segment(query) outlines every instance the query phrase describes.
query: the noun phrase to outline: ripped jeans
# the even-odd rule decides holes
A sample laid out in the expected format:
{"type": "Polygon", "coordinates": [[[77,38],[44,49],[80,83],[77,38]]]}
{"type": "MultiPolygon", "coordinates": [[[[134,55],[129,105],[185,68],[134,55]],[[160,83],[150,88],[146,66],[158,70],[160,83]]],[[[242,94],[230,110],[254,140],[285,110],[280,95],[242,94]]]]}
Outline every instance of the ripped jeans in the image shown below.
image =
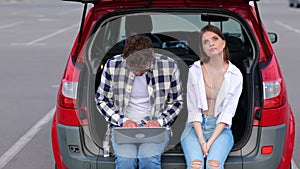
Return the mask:
{"type": "MultiPolygon", "coordinates": [[[[186,160],[187,168],[188,169],[190,169],[193,160],[198,160],[202,161],[203,165],[202,164],[202,169],[204,169],[205,159],[203,155],[199,140],[192,123],[187,123],[185,128],[181,136],[181,144],[184,154],[186,160]]],[[[224,163],[232,148],[234,143],[232,132],[230,128],[225,128],[220,135],[219,135],[210,148],[208,155],[206,158],[206,169],[210,169],[208,162],[211,160],[215,160],[219,161],[220,167],[220,169],[224,169],[224,163]]],[[[211,116],[203,115],[202,129],[204,138],[206,142],[209,138],[210,138],[216,126],[216,118],[211,116]]]]}

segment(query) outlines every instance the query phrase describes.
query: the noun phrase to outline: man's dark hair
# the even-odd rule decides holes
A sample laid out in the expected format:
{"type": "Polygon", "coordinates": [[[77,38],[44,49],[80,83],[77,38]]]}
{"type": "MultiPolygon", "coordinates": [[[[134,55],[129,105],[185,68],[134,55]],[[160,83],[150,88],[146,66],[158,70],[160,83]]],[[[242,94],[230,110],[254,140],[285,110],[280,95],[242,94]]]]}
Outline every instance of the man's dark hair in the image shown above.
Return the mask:
{"type": "Polygon", "coordinates": [[[126,60],[127,64],[132,68],[136,69],[137,70],[141,70],[145,68],[145,64],[146,65],[153,60],[154,56],[154,52],[152,48],[152,43],[150,38],[146,36],[140,35],[135,35],[128,37],[125,42],[124,50],[123,51],[124,56],[123,56],[126,60]]]}

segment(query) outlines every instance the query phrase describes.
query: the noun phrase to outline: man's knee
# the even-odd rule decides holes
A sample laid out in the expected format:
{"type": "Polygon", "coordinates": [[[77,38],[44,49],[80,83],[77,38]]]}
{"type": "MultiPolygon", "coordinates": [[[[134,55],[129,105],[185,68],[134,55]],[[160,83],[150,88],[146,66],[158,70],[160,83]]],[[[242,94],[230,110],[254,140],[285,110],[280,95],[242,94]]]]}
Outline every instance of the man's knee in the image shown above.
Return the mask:
{"type": "Polygon", "coordinates": [[[204,163],[200,160],[193,160],[191,163],[191,164],[190,168],[193,169],[201,169],[203,164],[204,163]]]}
{"type": "Polygon", "coordinates": [[[137,159],[135,158],[131,158],[119,156],[116,156],[115,160],[116,164],[116,168],[129,169],[136,168],[137,166],[137,159]]]}
{"type": "Polygon", "coordinates": [[[210,160],[209,162],[208,160],[208,164],[210,168],[211,169],[220,169],[220,162],[217,160],[210,160]]]}

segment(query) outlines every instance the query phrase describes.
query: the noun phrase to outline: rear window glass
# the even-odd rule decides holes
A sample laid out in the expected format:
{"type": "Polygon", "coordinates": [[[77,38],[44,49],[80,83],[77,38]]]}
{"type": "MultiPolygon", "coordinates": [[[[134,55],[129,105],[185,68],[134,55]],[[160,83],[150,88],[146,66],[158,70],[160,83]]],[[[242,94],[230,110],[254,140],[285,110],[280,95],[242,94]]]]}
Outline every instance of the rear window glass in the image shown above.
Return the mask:
{"type": "MultiPolygon", "coordinates": [[[[203,27],[209,24],[219,27],[226,36],[233,36],[238,38],[245,43],[245,39],[242,28],[239,22],[232,18],[219,15],[215,15],[199,14],[195,13],[191,14],[176,14],[154,13],[149,13],[147,14],[134,14],[116,17],[108,20],[101,25],[92,37],[92,41],[89,52],[91,57],[99,57],[99,54],[104,55],[112,49],[116,44],[121,43],[125,39],[132,34],[142,34],[146,33],[154,35],[152,39],[154,42],[154,47],[159,48],[174,47],[184,44],[188,46],[196,53],[197,53],[198,40],[197,35],[203,27]],[[130,22],[130,18],[139,16],[141,18],[135,20],[130,22]],[[94,49],[92,45],[96,45],[94,49]],[[143,19],[144,17],[148,19],[143,19]]],[[[121,53],[121,49],[112,53],[114,54],[121,53]]]]}
{"type": "MultiPolygon", "coordinates": [[[[96,91],[100,83],[103,68],[108,59],[116,55],[122,54],[126,38],[135,34],[141,34],[149,36],[151,38],[154,51],[160,54],[173,58],[178,63],[183,89],[183,93],[186,94],[186,87],[189,68],[194,62],[200,59],[200,51],[199,46],[200,42],[199,35],[201,29],[209,24],[219,27],[225,36],[230,55],[230,61],[240,69],[244,75],[250,68],[251,64],[250,60],[255,56],[252,43],[249,37],[249,33],[241,23],[244,23],[231,16],[209,13],[168,13],[149,12],[145,13],[121,15],[111,17],[97,24],[94,28],[93,33],[89,40],[85,49],[85,55],[90,72],[89,76],[95,76],[95,81],[88,81],[96,91]]],[[[170,145],[176,145],[180,140],[180,136],[185,123],[185,116],[181,116],[172,126],[174,133],[173,139],[170,141],[170,145]]],[[[243,106],[246,107],[249,102],[247,99],[248,94],[244,94],[244,102],[243,106]]],[[[242,138],[237,131],[234,138],[237,142],[242,138]]],[[[98,121],[91,117],[93,124],[102,125],[98,121]]],[[[236,129],[233,125],[233,129],[238,130],[241,125],[237,125],[236,129]]],[[[182,112],[187,112],[185,105],[182,112]]],[[[106,126],[99,126],[100,130],[106,126]]],[[[98,130],[97,134],[101,135],[98,130]]],[[[104,121],[103,125],[107,125],[104,121]]]]}

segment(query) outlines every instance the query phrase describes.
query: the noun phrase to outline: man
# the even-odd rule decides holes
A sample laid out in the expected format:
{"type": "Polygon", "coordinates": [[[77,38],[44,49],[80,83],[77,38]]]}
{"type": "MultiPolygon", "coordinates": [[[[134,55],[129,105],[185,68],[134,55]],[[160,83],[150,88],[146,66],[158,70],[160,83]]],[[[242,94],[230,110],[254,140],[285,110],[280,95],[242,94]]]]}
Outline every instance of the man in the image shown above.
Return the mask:
{"type": "MultiPolygon", "coordinates": [[[[151,41],[148,37],[140,35],[135,35],[127,38],[125,42],[124,50],[122,55],[118,55],[107,61],[102,74],[101,81],[96,94],[96,101],[98,110],[105,118],[109,125],[107,134],[113,136],[114,127],[166,127],[169,129],[181,110],[183,102],[182,97],[182,88],[179,70],[175,61],[168,57],[160,55],[154,53],[151,41]]],[[[115,153],[116,169],[130,169],[141,168],[154,169],[161,169],[161,156],[168,143],[171,131],[167,130],[165,134],[165,141],[162,143],[144,143],[139,145],[133,144],[114,144],[114,137],[111,137],[112,146],[115,153]]],[[[105,150],[109,150],[107,142],[104,142],[105,150]]]]}

